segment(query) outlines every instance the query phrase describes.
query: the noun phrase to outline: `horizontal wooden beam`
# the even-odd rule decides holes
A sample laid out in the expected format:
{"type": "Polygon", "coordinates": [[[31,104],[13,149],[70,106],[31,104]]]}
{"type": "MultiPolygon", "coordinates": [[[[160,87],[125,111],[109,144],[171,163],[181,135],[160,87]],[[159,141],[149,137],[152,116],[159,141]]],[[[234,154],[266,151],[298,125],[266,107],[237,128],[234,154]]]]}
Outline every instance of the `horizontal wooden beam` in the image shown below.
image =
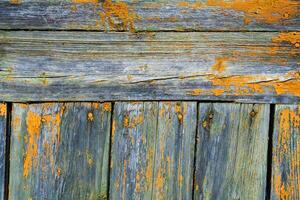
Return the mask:
{"type": "Polygon", "coordinates": [[[0,35],[0,101],[15,101],[19,102],[32,101],[85,101],[138,100],[211,100],[270,103],[298,103],[300,99],[300,79],[299,56],[300,32],[200,32],[182,33],[166,32],[131,34],[133,33],[59,32],[36,31],[30,32],[22,31],[8,32],[2,31],[0,35]]]}
{"type": "Polygon", "coordinates": [[[196,31],[242,31],[289,30],[300,31],[300,2],[295,0],[274,0],[264,1],[250,0],[246,1],[242,0],[201,0],[197,1],[191,0],[184,1],[180,0],[164,1],[166,0],[145,1],[139,0],[135,1],[129,0],[118,1],[106,0],[102,1],[98,0],[52,0],[48,1],[40,0],[2,0],[0,3],[0,29],[4,29],[9,30],[13,29],[48,30],[84,30],[107,31],[170,31],[185,31],[189,30],[196,31]]]}

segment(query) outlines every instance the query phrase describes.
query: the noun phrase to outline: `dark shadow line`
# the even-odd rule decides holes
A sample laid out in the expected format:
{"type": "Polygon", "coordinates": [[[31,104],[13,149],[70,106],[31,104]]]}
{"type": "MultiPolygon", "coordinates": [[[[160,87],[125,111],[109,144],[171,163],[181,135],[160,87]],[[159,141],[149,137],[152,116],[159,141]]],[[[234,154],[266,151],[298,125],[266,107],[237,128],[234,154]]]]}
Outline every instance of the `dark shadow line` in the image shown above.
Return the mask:
{"type": "Polygon", "coordinates": [[[4,184],[4,194],[3,198],[4,200],[8,200],[9,198],[9,183],[10,159],[10,150],[11,132],[11,127],[12,109],[12,103],[7,103],[6,106],[7,104],[6,127],[5,148],[5,165],[4,184]]]}

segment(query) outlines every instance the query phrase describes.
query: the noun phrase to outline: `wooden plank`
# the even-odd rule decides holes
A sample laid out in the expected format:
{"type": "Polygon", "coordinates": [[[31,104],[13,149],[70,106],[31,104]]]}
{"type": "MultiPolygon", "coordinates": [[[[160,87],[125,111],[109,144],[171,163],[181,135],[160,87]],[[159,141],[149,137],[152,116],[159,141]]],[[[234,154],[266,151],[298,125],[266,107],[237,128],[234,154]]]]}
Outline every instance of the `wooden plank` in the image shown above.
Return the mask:
{"type": "Polygon", "coordinates": [[[250,0],[246,1],[242,0],[233,0],[229,1],[223,0],[189,0],[185,1],[177,0],[168,1],[164,0],[147,1],[141,0],[125,0],[121,1],[109,0],[100,1],[96,0],[52,0],[48,1],[38,0],[2,0],[0,3],[0,28],[10,30],[10,29],[49,30],[85,30],[108,31],[216,31],[243,31],[300,30],[300,17],[299,13],[300,3],[296,0],[272,0],[264,1],[250,0]]]}
{"type": "Polygon", "coordinates": [[[43,32],[0,32],[0,91],[1,95],[0,100],[21,102],[30,101],[71,101],[150,100],[215,100],[272,103],[294,103],[300,100],[299,56],[300,32],[281,33],[273,32],[252,32],[234,33],[230,32],[166,33],[147,33],[137,34],[123,33],[43,32]]]}
{"type": "Polygon", "coordinates": [[[46,103],[44,104],[14,104],[12,114],[11,156],[10,171],[9,195],[11,199],[94,199],[98,198],[102,199],[107,197],[108,183],[108,158],[109,154],[111,103],[46,103]]]}
{"type": "Polygon", "coordinates": [[[0,103],[0,199],[4,199],[5,178],[5,172],[6,158],[5,153],[6,155],[6,138],[7,114],[7,105],[4,103],[0,103]]]}
{"type": "Polygon", "coordinates": [[[300,105],[276,105],[274,128],[273,145],[272,173],[271,199],[278,199],[289,200],[300,199],[300,132],[300,105]]]}
{"type": "Polygon", "coordinates": [[[192,196],[192,184],[196,125],[196,111],[197,107],[195,102],[140,102],[136,103],[116,103],[114,113],[112,144],[110,194],[112,199],[167,199],[190,199],[192,196]]]}
{"type": "Polygon", "coordinates": [[[210,103],[200,103],[199,108],[198,135],[197,144],[194,199],[264,199],[266,186],[267,160],[268,134],[270,105],[266,105],[210,103]]]}

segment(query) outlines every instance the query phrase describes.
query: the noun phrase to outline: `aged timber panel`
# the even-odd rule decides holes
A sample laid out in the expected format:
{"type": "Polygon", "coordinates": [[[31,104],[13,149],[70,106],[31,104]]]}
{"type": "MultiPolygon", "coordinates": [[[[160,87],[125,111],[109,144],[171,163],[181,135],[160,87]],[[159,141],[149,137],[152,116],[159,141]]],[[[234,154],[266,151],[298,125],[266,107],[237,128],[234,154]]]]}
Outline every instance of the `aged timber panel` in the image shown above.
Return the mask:
{"type": "Polygon", "coordinates": [[[2,0],[0,3],[0,29],[23,29],[38,30],[42,29],[63,30],[131,31],[159,31],[163,30],[172,31],[214,31],[227,30],[231,31],[254,30],[300,30],[299,1],[295,0],[265,0],[261,1],[253,0],[201,0],[197,1],[191,0],[174,0],[170,1],[162,0],[149,1],[141,0],[126,0],[122,1],[108,0],[50,0],[46,1],[42,0],[2,0]]]}
{"type": "Polygon", "coordinates": [[[113,123],[111,166],[110,193],[112,199],[168,199],[192,199],[192,185],[196,124],[196,111],[197,107],[195,102],[138,102],[136,103],[116,103],[114,112],[113,123]]]}
{"type": "Polygon", "coordinates": [[[269,114],[270,110],[269,105],[264,105],[221,103],[200,103],[199,108],[199,113],[196,160],[195,183],[194,187],[195,191],[194,195],[194,199],[264,199],[266,186],[267,162],[268,133],[269,121],[269,114]]]}
{"type": "Polygon", "coordinates": [[[300,199],[300,105],[276,105],[275,120],[274,126],[273,149],[272,172],[272,182],[271,199],[278,199],[289,200],[300,199]]]}
{"type": "Polygon", "coordinates": [[[46,103],[44,104],[14,104],[12,114],[11,156],[10,171],[9,195],[11,200],[24,199],[89,199],[106,198],[108,187],[108,158],[109,154],[111,103],[46,103]]]}
{"type": "Polygon", "coordinates": [[[0,89],[1,95],[0,100],[7,101],[74,101],[91,100],[96,101],[125,100],[230,100],[247,102],[292,103],[300,101],[300,70],[299,66],[300,48],[300,32],[279,33],[275,32],[243,32],[239,33],[227,32],[155,33],[142,33],[138,34],[122,33],[48,32],[18,32],[0,32],[0,89]]]}
{"type": "Polygon", "coordinates": [[[0,103],[0,199],[3,199],[4,197],[5,178],[5,166],[6,142],[6,138],[7,114],[7,105],[3,103],[0,103]]]}

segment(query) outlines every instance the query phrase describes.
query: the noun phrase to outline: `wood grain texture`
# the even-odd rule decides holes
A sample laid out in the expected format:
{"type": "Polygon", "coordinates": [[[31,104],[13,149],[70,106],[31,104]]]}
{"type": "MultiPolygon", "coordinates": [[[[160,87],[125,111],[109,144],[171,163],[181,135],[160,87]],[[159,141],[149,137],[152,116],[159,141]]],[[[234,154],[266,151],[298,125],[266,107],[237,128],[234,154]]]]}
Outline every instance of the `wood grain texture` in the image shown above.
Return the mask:
{"type": "Polygon", "coordinates": [[[0,91],[1,95],[0,100],[21,102],[28,101],[71,101],[150,100],[217,100],[267,103],[297,103],[300,99],[299,59],[300,55],[299,43],[300,32],[283,33],[271,32],[252,32],[234,33],[230,32],[168,33],[145,33],[137,34],[123,33],[41,32],[0,32],[0,91]]]}
{"type": "Polygon", "coordinates": [[[48,1],[40,0],[2,0],[0,3],[0,29],[58,30],[85,30],[108,31],[197,31],[231,31],[296,30],[300,30],[300,22],[299,11],[300,3],[296,0],[273,0],[267,1],[247,0],[249,1],[237,0],[228,1],[222,0],[198,0],[200,1],[189,0],[185,1],[177,0],[168,1],[164,0],[147,1],[141,0],[134,1],[130,0],[119,1],[103,0],[52,0],[48,1]]]}
{"type": "Polygon", "coordinates": [[[196,111],[197,107],[195,102],[138,102],[136,103],[116,103],[114,113],[112,145],[112,150],[110,190],[111,199],[192,199],[192,185],[196,124],[196,111]]]}
{"type": "Polygon", "coordinates": [[[194,187],[194,199],[265,199],[267,164],[267,154],[268,138],[269,116],[270,109],[269,105],[239,104],[205,103],[199,103],[199,114],[197,144],[195,180],[194,187]]]}
{"type": "Polygon", "coordinates": [[[289,200],[300,199],[300,105],[276,105],[274,128],[273,145],[272,175],[272,182],[271,199],[276,199],[289,200]]]}
{"type": "Polygon", "coordinates": [[[3,103],[0,103],[0,199],[4,199],[4,194],[5,180],[5,176],[6,154],[6,133],[7,127],[6,129],[7,123],[7,105],[3,103]]]}
{"type": "Polygon", "coordinates": [[[11,158],[10,169],[9,195],[11,200],[20,199],[103,199],[107,198],[108,183],[108,163],[110,135],[110,125],[111,107],[110,103],[47,103],[43,104],[14,104],[12,114],[11,158]]]}

